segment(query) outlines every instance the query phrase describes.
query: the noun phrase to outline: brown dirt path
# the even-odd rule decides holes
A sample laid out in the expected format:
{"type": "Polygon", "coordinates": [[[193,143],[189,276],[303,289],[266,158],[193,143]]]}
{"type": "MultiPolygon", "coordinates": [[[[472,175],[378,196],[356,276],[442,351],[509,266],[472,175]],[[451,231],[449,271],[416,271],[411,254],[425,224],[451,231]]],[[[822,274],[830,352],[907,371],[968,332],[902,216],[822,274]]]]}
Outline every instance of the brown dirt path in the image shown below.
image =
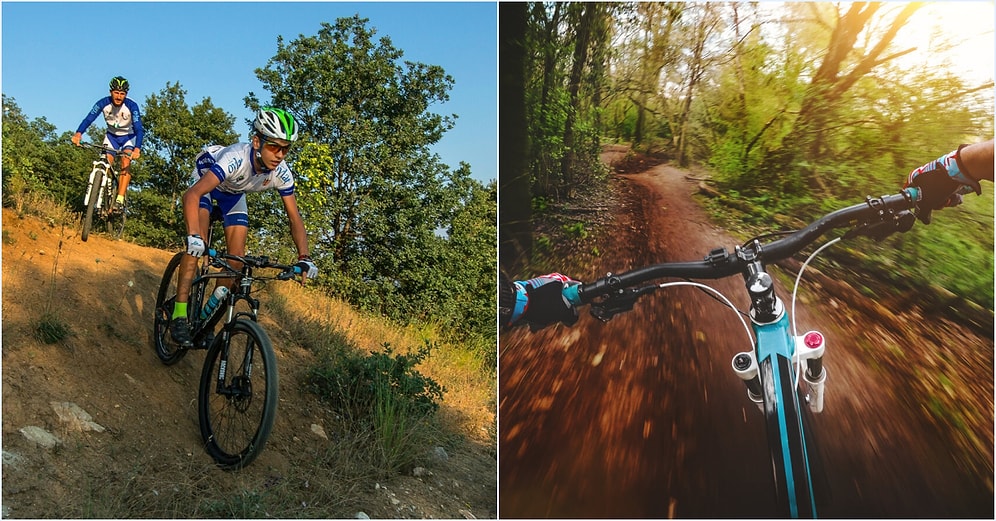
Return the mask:
{"type": "MultiPolygon", "coordinates": [[[[93,234],[83,243],[76,230],[32,217],[21,218],[5,207],[2,218],[2,362],[3,518],[156,517],[184,514],[199,506],[206,517],[273,516],[263,512],[241,513],[231,508],[280,500],[284,512],[295,512],[291,517],[352,517],[361,510],[374,519],[496,517],[496,464],[493,445],[477,440],[445,433],[447,459],[424,462],[429,473],[358,479],[328,460],[340,451],[335,434],[342,417],[303,388],[303,378],[315,357],[268,315],[268,291],[291,290],[272,286],[256,294],[263,300],[261,322],[275,344],[280,378],[280,400],[274,429],[264,451],[250,466],[236,473],[219,470],[201,447],[196,400],[204,351],[193,351],[174,366],[162,366],[155,354],[151,340],[154,302],[162,271],[174,252],[143,247],[93,234]],[[106,430],[81,432],[60,421],[51,403],[74,402],[106,430]],[[47,344],[35,337],[34,327],[47,311],[72,331],[62,342],[47,344]],[[30,426],[42,428],[61,438],[62,444],[46,451],[25,437],[20,430],[30,426]],[[323,426],[328,435],[317,435],[313,426],[323,426]]],[[[444,398],[442,413],[470,420],[473,414],[450,406],[444,398]]]]}
{"type": "MultiPolygon", "coordinates": [[[[679,287],[642,300],[633,311],[603,324],[585,313],[574,327],[555,326],[533,333],[524,327],[503,333],[500,339],[500,381],[499,516],[504,517],[662,518],[667,517],[776,517],[763,423],[729,366],[734,353],[749,348],[746,334],[733,313],[697,290],[679,287]]],[[[902,335],[855,321],[844,304],[830,297],[820,297],[799,315],[799,329],[820,328],[829,338],[827,362],[830,377],[826,411],[813,419],[822,471],[817,472],[822,517],[993,517],[991,424],[981,437],[990,441],[976,453],[988,475],[968,467],[950,441],[959,437],[956,426],[928,421],[925,401],[909,395],[901,378],[882,377],[882,370],[871,365],[862,346],[905,341],[902,335]]],[[[610,271],[619,272],[656,262],[700,259],[712,248],[740,243],[713,226],[692,196],[696,189],[681,170],[662,164],[639,174],[615,176],[612,187],[622,194],[600,261],[589,273],[571,274],[587,280],[610,271]]],[[[981,357],[968,363],[980,372],[964,376],[992,412],[992,338],[981,338],[945,323],[943,343],[952,342],[981,357]]],[[[712,284],[744,310],[746,303],[741,279],[731,278],[712,284]]],[[[610,164],[624,152],[610,148],[604,159],[610,164]]]]}

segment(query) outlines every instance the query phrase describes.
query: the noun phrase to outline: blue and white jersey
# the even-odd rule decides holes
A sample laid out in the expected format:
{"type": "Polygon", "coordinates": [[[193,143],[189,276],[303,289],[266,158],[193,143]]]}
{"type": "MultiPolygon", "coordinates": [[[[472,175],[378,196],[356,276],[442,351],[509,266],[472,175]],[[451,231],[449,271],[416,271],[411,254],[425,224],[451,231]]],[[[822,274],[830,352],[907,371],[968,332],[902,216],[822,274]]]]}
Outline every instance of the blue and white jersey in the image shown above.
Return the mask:
{"type": "Polygon", "coordinates": [[[192,177],[192,183],[210,172],[222,182],[216,189],[231,194],[240,194],[263,191],[269,189],[276,189],[281,196],[294,195],[294,177],[288,165],[283,160],[275,169],[268,171],[257,171],[253,159],[253,149],[251,143],[238,143],[227,147],[216,145],[207,146],[196,160],[196,168],[192,177]]]}
{"type": "Polygon", "coordinates": [[[97,101],[79,126],[77,132],[81,134],[94,122],[98,115],[103,115],[107,125],[107,133],[116,136],[136,135],[135,147],[141,148],[144,133],[138,104],[126,97],[121,106],[114,106],[111,96],[108,96],[97,101]]]}

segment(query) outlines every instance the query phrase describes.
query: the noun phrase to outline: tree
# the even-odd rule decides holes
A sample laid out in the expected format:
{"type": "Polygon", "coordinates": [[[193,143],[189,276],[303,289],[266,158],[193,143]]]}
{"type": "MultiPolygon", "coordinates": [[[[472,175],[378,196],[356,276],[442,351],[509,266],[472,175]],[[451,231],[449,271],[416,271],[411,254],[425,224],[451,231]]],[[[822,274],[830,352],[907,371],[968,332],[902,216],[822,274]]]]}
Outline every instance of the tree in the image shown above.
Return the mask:
{"type": "MultiPolygon", "coordinates": [[[[908,3],[889,21],[883,22],[886,27],[877,41],[867,41],[858,46],[858,40],[877,12],[887,4],[881,3],[854,2],[849,4],[845,12],[836,4],[810,4],[806,7],[821,25],[830,27],[831,31],[819,65],[815,70],[799,106],[798,114],[790,132],[783,141],[783,146],[767,159],[764,171],[768,177],[798,171],[797,164],[810,164],[827,149],[827,137],[846,94],[863,78],[875,68],[913,50],[907,49],[889,53],[896,35],[922,3],[908,3]]],[[[803,168],[799,174],[827,194],[826,184],[812,168],[803,168]]]]}
{"type": "Polygon", "coordinates": [[[143,151],[143,157],[149,171],[148,186],[164,196],[171,211],[178,208],[180,197],[189,185],[195,157],[207,145],[216,144],[225,146],[235,143],[239,138],[233,129],[234,117],[212,104],[210,98],[206,98],[199,104],[190,108],[185,99],[186,92],[178,83],[169,83],[158,93],[150,94],[145,101],[143,121],[147,131],[146,141],[143,151]]]}
{"type": "MultiPolygon", "coordinates": [[[[316,36],[300,36],[289,43],[278,37],[276,54],[255,73],[271,96],[267,104],[287,109],[300,121],[302,142],[292,153],[297,197],[312,243],[312,256],[327,275],[321,284],[359,306],[405,320],[438,318],[460,293],[452,289],[464,283],[467,272],[483,279],[494,289],[495,235],[488,236],[492,245],[486,258],[477,256],[452,266],[453,238],[442,231],[453,229],[453,219],[468,208],[483,211],[480,205],[464,205],[469,189],[480,184],[470,178],[467,164],[453,171],[428,149],[454,124],[456,115],[442,116],[429,111],[433,104],[445,102],[454,81],[441,67],[403,60],[403,52],[395,48],[388,37],[377,38],[365,19],[356,16],[322,24],[316,36]]],[[[262,103],[253,92],[245,100],[247,107],[257,109],[262,103]]],[[[473,302],[465,304],[478,312],[487,303],[473,302]]],[[[266,240],[288,240],[273,232],[266,240]]]]}
{"type": "MultiPolygon", "coordinates": [[[[83,211],[83,195],[86,184],[86,174],[90,171],[94,155],[88,150],[78,149],[71,144],[67,132],[60,136],[55,134],[55,127],[42,117],[30,121],[13,99],[3,94],[2,169],[4,204],[20,204],[22,196],[29,193],[46,195],[76,211],[83,211]]],[[[92,137],[97,131],[92,129],[92,137]]]]}
{"type": "MultiPolygon", "coordinates": [[[[499,52],[502,58],[499,63],[499,90],[502,100],[502,109],[499,113],[501,181],[503,198],[501,203],[500,246],[502,268],[514,273],[530,258],[532,250],[531,219],[531,191],[528,167],[529,147],[526,111],[526,34],[528,26],[528,9],[525,3],[512,2],[499,4],[500,29],[499,52]]],[[[541,98],[541,104],[545,99],[545,94],[541,98]]],[[[544,84],[544,91],[550,87],[544,84]]]]}

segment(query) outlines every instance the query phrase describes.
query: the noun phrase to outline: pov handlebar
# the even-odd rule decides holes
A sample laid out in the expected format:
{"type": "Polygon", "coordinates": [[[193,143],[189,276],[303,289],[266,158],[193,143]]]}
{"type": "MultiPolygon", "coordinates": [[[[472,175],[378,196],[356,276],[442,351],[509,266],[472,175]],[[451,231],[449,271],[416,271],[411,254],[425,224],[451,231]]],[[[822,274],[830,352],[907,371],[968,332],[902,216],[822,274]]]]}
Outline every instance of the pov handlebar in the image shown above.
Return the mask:
{"type": "Polygon", "coordinates": [[[826,214],[806,227],[780,239],[764,244],[757,239],[730,254],[723,248],[715,249],[701,261],[658,264],[633,270],[622,274],[611,274],[587,284],[582,284],[578,289],[580,304],[590,303],[595,299],[651,280],[668,277],[699,279],[719,279],[745,272],[751,262],[770,263],[790,257],[829,231],[840,228],[852,227],[842,238],[866,236],[879,240],[895,232],[905,232],[915,224],[915,217],[911,211],[920,199],[920,192],[914,187],[908,187],[897,194],[887,195],[876,198],[868,197],[865,202],[826,214]]]}

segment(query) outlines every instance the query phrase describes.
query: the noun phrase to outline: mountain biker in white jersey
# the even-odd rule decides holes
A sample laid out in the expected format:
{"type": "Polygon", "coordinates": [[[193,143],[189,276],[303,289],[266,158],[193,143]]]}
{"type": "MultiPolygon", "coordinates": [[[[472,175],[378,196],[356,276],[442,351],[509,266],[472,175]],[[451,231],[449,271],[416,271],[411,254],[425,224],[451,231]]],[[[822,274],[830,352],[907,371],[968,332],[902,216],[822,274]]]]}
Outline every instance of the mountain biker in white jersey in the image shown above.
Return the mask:
{"type": "MultiPolygon", "coordinates": [[[[228,254],[244,256],[248,229],[248,213],[245,193],[276,189],[282,198],[289,221],[291,234],[299,255],[297,267],[301,268],[303,280],[317,276],[318,270],[310,258],[307,234],[296,202],[293,174],[283,159],[298,136],[298,125],[293,116],[284,110],[266,107],[259,111],[253,124],[254,134],[249,143],[239,143],[225,147],[215,145],[209,146],[197,157],[191,185],[183,195],[183,212],[188,234],[185,241],[186,254],[180,264],[176,301],[169,331],[176,342],[186,347],[192,346],[187,309],[187,302],[198,258],[205,253],[206,246],[202,237],[208,231],[212,207],[216,202],[223,215],[223,223],[228,254]]],[[[233,268],[240,269],[239,263],[231,262],[233,268]]]]}
{"type": "MultiPolygon", "coordinates": [[[[104,143],[106,147],[125,152],[121,156],[118,193],[113,208],[119,211],[123,206],[126,192],[130,179],[130,161],[139,158],[144,134],[139,107],[137,103],[126,96],[130,86],[128,80],[120,76],[115,76],[109,83],[110,95],[97,101],[79,126],[71,140],[78,147],[83,134],[100,114],[104,116],[107,127],[104,143]]],[[[113,165],[113,156],[108,154],[107,161],[113,165]]]]}
{"type": "MultiPolygon", "coordinates": [[[[970,145],[961,145],[957,149],[913,170],[907,177],[904,188],[912,186],[921,189],[921,199],[918,205],[917,217],[925,224],[931,223],[931,212],[961,204],[963,195],[973,192],[981,195],[980,180],[994,181],[994,139],[970,145]]],[[[547,274],[524,281],[512,281],[503,272],[499,274],[499,322],[502,327],[528,324],[533,331],[557,322],[572,325],[577,321],[578,289],[580,282],[558,273],[547,274]]]]}

